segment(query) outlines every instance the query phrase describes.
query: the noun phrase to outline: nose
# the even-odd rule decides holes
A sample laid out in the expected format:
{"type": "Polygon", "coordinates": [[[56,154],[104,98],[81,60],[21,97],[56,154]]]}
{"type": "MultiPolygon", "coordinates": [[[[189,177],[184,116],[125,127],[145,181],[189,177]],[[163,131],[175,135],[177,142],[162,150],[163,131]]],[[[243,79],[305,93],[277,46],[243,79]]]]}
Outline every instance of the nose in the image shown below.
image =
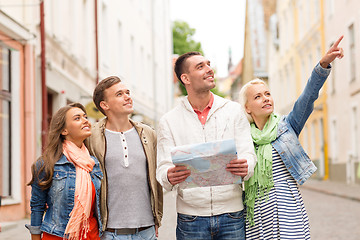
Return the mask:
{"type": "Polygon", "coordinates": [[[131,97],[129,93],[125,93],[124,97],[126,101],[127,100],[132,98],[131,97]]]}
{"type": "Polygon", "coordinates": [[[89,121],[87,117],[85,116],[82,117],[83,123],[89,123],[89,121]]]}
{"type": "Polygon", "coordinates": [[[206,64],[206,69],[207,67],[206,72],[209,73],[213,73],[213,70],[211,66],[207,65],[206,64]]]}
{"type": "Polygon", "coordinates": [[[269,102],[269,96],[264,95],[264,102],[269,102]]]}

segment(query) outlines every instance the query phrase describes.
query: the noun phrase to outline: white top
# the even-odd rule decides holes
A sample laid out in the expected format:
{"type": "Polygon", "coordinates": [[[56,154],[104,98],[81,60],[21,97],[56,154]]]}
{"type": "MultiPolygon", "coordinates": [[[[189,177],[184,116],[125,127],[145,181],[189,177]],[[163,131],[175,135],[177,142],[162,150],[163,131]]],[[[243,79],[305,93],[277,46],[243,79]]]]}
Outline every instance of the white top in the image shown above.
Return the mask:
{"type": "MultiPolygon", "coordinates": [[[[167,170],[175,165],[171,162],[171,149],[175,146],[179,146],[189,144],[202,143],[233,138],[236,142],[237,154],[239,159],[247,159],[249,172],[245,179],[249,179],[253,174],[256,158],[250,132],[250,125],[240,104],[224,99],[218,96],[214,95],[214,103],[208,115],[205,125],[202,125],[187,98],[182,99],[179,105],[161,118],[158,127],[157,162],[158,160],[157,175],[157,179],[162,186],[167,190],[171,190],[173,187],[167,179],[167,170]]],[[[243,210],[242,195],[242,190],[240,185],[225,185],[221,186],[206,187],[183,189],[177,187],[177,212],[184,214],[200,216],[209,216],[238,211],[243,210]]]]}

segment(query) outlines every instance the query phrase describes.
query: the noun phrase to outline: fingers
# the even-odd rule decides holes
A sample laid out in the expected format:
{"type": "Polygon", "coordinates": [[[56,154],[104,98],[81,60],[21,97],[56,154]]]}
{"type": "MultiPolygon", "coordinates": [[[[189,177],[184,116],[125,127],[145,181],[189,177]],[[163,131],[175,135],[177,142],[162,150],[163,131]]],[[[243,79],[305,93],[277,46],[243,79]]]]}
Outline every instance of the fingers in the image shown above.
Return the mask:
{"type": "Polygon", "coordinates": [[[344,57],[344,52],[342,48],[339,48],[339,50],[334,51],[330,53],[329,54],[332,59],[332,60],[336,58],[339,58],[340,59],[344,57]]]}
{"type": "Polygon", "coordinates": [[[239,176],[244,177],[248,174],[248,167],[247,160],[245,159],[237,159],[230,161],[230,162],[227,166],[226,170],[230,172],[235,175],[239,176]]]}
{"type": "Polygon", "coordinates": [[[176,166],[174,167],[169,169],[167,175],[169,182],[173,185],[175,185],[180,183],[186,180],[186,179],[189,175],[190,177],[191,171],[186,168],[186,166],[176,166]]]}
{"type": "Polygon", "coordinates": [[[343,36],[340,36],[338,40],[334,43],[332,47],[337,48],[339,44],[343,38],[345,36],[341,35],[343,36]]]}

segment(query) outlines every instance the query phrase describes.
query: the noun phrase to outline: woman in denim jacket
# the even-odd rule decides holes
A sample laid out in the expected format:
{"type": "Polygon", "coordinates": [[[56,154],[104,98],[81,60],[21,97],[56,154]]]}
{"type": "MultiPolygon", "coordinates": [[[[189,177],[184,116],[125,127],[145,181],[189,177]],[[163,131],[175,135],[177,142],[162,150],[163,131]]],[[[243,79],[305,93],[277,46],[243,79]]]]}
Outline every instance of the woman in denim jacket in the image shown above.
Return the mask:
{"type": "Polygon", "coordinates": [[[99,232],[101,229],[101,223],[99,213],[99,197],[101,180],[103,175],[100,169],[99,163],[96,158],[90,156],[83,142],[88,137],[91,135],[91,125],[86,116],[85,108],[80,103],[73,103],[59,109],[54,115],[51,121],[50,126],[47,145],[41,158],[34,163],[32,169],[32,181],[28,184],[32,186],[32,191],[30,204],[31,208],[31,225],[26,225],[31,234],[32,240],[42,240],[81,239],[99,239],[99,232]]]}
{"type": "Polygon", "coordinates": [[[300,144],[298,137],[313,109],[313,103],[318,97],[319,91],[330,72],[330,64],[336,57],[343,58],[343,50],[337,46],[344,37],[340,37],[315,67],[303,92],[297,100],[291,112],[286,116],[281,117],[273,113],[274,109],[274,103],[268,87],[262,80],[256,79],[244,85],[240,92],[240,100],[251,124],[251,132],[258,161],[255,169],[254,176],[245,182],[245,201],[247,214],[246,221],[246,239],[310,239],[310,235],[308,217],[297,184],[303,184],[317,169],[300,144]]]}

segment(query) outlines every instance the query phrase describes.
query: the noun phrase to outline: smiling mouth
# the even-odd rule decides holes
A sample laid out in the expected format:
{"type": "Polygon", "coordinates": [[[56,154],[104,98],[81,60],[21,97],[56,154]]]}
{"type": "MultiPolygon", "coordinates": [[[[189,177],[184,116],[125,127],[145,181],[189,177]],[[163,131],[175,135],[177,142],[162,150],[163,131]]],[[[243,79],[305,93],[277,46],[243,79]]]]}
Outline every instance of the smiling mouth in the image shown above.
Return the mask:
{"type": "Polygon", "coordinates": [[[85,130],[83,129],[87,130],[90,130],[90,126],[85,126],[81,129],[85,130]]]}
{"type": "Polygon", "coordinates": [[[267,104],[263,106],[263,108],[267,108],[272,106],[273,105],[267,104]]]}

